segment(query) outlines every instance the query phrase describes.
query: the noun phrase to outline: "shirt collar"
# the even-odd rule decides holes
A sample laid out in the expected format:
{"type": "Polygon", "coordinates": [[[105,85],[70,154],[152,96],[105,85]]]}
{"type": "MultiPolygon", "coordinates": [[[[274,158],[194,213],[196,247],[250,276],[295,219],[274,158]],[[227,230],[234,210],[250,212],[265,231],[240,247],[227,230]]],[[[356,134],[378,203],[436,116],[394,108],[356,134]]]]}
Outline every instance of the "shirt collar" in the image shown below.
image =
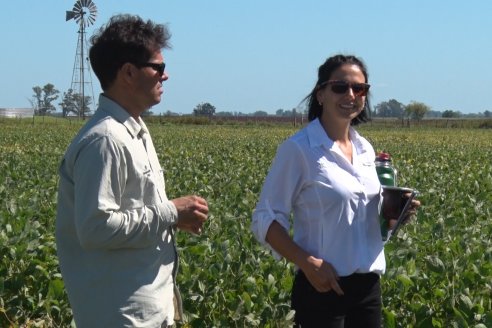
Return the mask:
{"type": "Polygon", "coordinates": [[[318,118],[309,123],[307,127],[307,133],[310,147],[313,148],[320,146],[325,146],[328,150],[333,146],[334,142],[329,138],[321,124],[318,118]]]}
{"type": "MultiPolygon", "coordinates": [[[[309,123],[307,127],[307,133],[310,147],[313,148],[320,146],[324,146],[326,149],[330,149],[334,146],[334,141],[329,138],[320,122],[318,118],[309,123]]],[[[360,134],[351,126],[349,129],[349,135],[351,140],[355,147],[358,151],[358,153],[362,153],[366,151],[365,144],[362,142],[360,134]]]]}
{"type": "Polygon", "coordinates": [[[99,98],[99,106],[98,110],[104,111],[111,115],[112,117],[124,125],[133,138],[137,137],[139,134],[142,135],[149,132],[145,124],[140,117],[136,120],[122,107],[117,103],[111,99],[102,94],[101,94],[99,98]]]}
{"type": "Polygon", "coordinates": [[[366,147],[366,143],[362,142],[362,138],[358,132],[352,127],[350,127],[349,130],[349,134],[350,138],[356,149],[357,149],[359,154],[363,153],[367,151],[366,147]]]}

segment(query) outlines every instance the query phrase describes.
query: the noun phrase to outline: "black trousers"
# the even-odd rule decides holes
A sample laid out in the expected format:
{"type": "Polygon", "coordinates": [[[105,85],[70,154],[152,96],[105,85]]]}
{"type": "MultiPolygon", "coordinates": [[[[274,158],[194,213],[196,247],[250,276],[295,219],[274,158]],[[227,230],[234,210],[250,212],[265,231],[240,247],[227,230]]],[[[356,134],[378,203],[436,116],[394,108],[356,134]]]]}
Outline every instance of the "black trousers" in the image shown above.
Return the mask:
{"type": "Polygon", "coordinates": [[[295,327],[300,328],[322,327],[325,328],[380,328],[382,323],[382,310],[381,293],[379,275],[374,273],[358,274],[354,274],[344,277],[340,277],[339,284],[345,295],[339,296],[333,291],[323,293],[317,292],[307,279],[302,271],[298,271],[295,278],[292,291],[291,306],[296,311],[295,318],[295,327]]]}

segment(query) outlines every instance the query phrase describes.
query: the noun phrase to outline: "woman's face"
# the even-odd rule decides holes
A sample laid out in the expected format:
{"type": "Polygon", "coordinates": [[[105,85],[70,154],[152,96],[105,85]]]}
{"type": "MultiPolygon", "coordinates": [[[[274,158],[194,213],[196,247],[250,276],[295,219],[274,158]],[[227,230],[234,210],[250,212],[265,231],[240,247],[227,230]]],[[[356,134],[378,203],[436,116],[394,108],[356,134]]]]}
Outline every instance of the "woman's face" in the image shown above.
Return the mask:
{"type": "Polygon", "coordinates": [[[321,119],[324,120],[341,120],[349,122],[360,114],[364,107],[366,96],[364,92],[362,94],[358,93],[360,87],[359,85],[353,86],[352,84],[366,83],[364,75],[359,66],[352,64],[344,64],[334,71],[328,81],[342,81],[342,83],[330,82],[321,89],[316,94],[318,102],[322,104],[323,109],[321,119]],[[344,82],[347,82],[352,86],[342,93],[335,92],[332,90],[343,89],[344,82]]]}

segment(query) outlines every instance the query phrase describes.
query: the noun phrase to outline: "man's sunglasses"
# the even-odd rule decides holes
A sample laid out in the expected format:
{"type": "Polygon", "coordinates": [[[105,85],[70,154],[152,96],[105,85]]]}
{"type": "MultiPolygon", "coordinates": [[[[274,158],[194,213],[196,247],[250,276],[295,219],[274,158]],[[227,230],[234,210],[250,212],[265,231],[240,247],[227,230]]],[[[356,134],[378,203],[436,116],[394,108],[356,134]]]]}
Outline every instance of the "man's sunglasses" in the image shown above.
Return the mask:
{"type": "Polygon", "coordinates": [[[345,94],[349,88],[352,89],[354,96],[366,96],[370,87],[370,85],[366,83],[351,83],[341,80],[330,80],[320,84],[320,88],[325,87],[323,86],[328,85],[331,87],[331,91],[337,94],[345,94]]]}
{"type": "Polygon", "coordinates": [[[146,67],[150,67],[159,73],[159,74],[161,77],[164,73],[165,68],[166,64],[164,62],[162,63],[144,63],[134,64],[139,68],[146,67]]]}

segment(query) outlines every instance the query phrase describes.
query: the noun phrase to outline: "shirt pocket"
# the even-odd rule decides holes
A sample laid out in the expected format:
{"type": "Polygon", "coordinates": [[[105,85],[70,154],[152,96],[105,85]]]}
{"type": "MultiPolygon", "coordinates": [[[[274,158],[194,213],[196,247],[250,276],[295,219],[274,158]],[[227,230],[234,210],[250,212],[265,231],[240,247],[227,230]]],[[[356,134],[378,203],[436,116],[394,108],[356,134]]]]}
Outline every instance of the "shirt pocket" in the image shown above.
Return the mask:
{"type": "Polygon", "coordinates": [[[136,164],[129,173],[127,182],[126,183],[126,190],[125,194],[127,195],[126,199],[129,203],[128,206],[132,208],[137,208],[146,205],[153,205],[162,202],[162,199],[159,193],[159,185],[156,181],[155,175],[149,164],[139,163],[140,165],[136,164]]]}

